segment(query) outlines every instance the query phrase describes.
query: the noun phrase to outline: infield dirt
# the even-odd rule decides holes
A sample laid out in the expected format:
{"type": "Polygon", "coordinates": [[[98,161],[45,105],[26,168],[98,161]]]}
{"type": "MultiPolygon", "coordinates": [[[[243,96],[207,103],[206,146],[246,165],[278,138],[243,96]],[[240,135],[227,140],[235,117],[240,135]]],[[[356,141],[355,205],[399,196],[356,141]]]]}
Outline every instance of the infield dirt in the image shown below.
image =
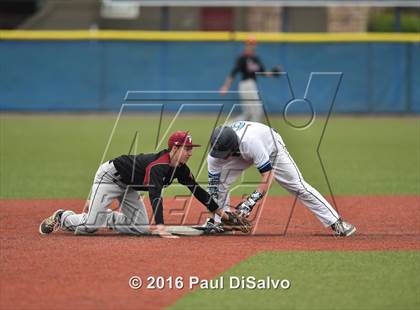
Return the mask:
{"type": "MultiPolygon", "coordinates": [[[[76,236],[71,233],[59,232],[45,236],[38,235],[38,226],[41,220],[59,208],[81,211],[83,200],[0,200],[1,268],[1,290],[0,309],[33,308],[50,308],[58,304],[64,309],[83,308],[111,308],[138,309],[141,304],[149,309],[161,308],[172,304],[179,298],[191,290],[187,289],[160,291],[133,290],[128,287],[128,280],[133,274],[145,277],[152,275],[170,276],[175,275],[186,277],[193,275],[202,278],[212,279],[248,257],[260,251],[323,251],[420,250],[420,196],[342,196],[336,198],[338,208],[343,217],[357,226],[358,231],[354,237],[344,239],[333,237],[328,229],[323,228],[312,214],[298,203],[292,212],[294,197],[270,197],[260,215],[253,235],[187,237],[176,239],[163,239],[155,237],[137,237],[121,236],[105,230],[93,236],[76,236]]],[[[165,198],[165,216],[167,224],[179,224],[185,211],[184,201],[165,198]]],[[[204,221],[206,215],[203,207],[195,200],[189,207],[185,223],[192,224],[204,221]]]]}

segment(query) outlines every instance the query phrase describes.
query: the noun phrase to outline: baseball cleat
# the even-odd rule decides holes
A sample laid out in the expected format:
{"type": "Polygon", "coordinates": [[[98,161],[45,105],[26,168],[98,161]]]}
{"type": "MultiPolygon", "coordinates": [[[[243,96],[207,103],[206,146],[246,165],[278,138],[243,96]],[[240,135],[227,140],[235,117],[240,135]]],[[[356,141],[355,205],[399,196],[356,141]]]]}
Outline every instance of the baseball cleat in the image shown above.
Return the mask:
{"type": "Polygon", "coordinates": [[[194,226],[193,228],[198,230],[202,230],[203,232],[203,234],[212,234],[223,233],[224,231],[223,224],[221,223],[215,223],[214,219],[212,218],[208,218],[204,224],[205,225],[199,226],[194,226]]]}
{"type": "Polygon", "coordinates": [[[334,232],[335,235],[337,236],[341,236],[346,237],[350,236],[356,232],[356,227],[353,225],[349,223],[342,221],[342,219],[338,219],[337,222],[330,226],[334,232]]]}
{"type": "Polygon", "coordinates": [[[55,211],[51,216],[43,220],[39,226],[39,233],[42,234],[49,234],[58,229],[58,228],[60,224],[61,217],[64,211],[63,209],[58,209],[60,210],[55,211]]]}

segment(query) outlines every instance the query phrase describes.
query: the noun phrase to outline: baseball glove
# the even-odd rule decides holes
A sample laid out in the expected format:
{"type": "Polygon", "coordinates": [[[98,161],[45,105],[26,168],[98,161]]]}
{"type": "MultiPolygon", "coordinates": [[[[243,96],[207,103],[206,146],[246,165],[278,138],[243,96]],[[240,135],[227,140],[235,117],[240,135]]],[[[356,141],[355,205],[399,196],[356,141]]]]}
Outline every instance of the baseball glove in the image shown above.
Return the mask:
{"type": "Polygon", "coordinates": [[[281,74],[281,73],[283,70],[281,66],[276,66],[272,68],[271,71],[273,75],[273,77],[274,77],[278,78],[281,74]]]}
{"type": "Polygon", "coordinates": [[[222,223],[228,227],[235,229],[239,229],[241,231],[246,234],[250,233],[252,228],[252,224],[245,218],[240,216],[239,214],[229,211],[225,211],[225,213],[228,217],[228,219],[226,219],[222,218],[222,223]]]}

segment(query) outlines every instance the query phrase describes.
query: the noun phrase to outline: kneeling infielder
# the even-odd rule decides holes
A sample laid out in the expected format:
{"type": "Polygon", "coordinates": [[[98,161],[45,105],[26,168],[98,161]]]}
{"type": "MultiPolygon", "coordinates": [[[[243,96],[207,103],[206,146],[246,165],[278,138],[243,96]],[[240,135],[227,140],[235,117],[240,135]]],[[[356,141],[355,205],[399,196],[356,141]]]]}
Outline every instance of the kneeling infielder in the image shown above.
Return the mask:
{"type": "Polygon", "coordinates": [[[249,232],[250,228],[247,221],[239,217],[235,213],[225,212],[218,208],[217,204],[203,188],[198,185],[186,163],[192,155],[192,148],[200,146],[192,143],[191,137],[187,132],[179,131],[172,134],[168,141],[168,148],[157,153],[133,155],[123,155],[101,165],[96,173],[89,201],[89,208],[87,213],[76,214],[72,211],[57,210],[54,214],[42,221],[39,227],[40,234],[49,234],[59,227],[64,230],[73,231],[84,234],[94,233],[98,228],[107,227],[120,233],[134,235],[151,234],[146,210],[143,201],[136,191],[148,191],[156,224],[156,234],[162,237],[176,237],[165,230],[163,215],[163,206],[161,194],[163,187],[168,186],[176,179],[182,184],[186,186],[199,201],[207,207],[210,212],[217,213],[228,224],[239,227],[245,232],[249,232]],[[107,209],[115,198],[119,201],[121,213],[107,209]]]}
{"type": "MultiPolygon", "coordinates": [[[[214,130],[211,137],[211,143],[212,149],[208,156],[209,193],[226,211],[229,207],[229,188],[245,169],[254,164],[261,174],[261,182],[253,193],[237,207],[237,212],[242,216],[247,217],[256,203],[260,201],[269,188],[273,178],[283,187],[298,198],[320,221],[326,227],[331,227],[335,234],[341,236],[351,236],[356,230],[355,226],[343,221],[337,212],[318,191],[305,182],[296,164],[290,155],[280,135],[273,129],[261,123],[244,121],[238,121],[229,126],[219,127],[214,130]]],[[[213,219],[208,219],[203,228],[208,233],[223,232],[223,226],[220,222],[220,218],[216,214],[213,219]]]]}

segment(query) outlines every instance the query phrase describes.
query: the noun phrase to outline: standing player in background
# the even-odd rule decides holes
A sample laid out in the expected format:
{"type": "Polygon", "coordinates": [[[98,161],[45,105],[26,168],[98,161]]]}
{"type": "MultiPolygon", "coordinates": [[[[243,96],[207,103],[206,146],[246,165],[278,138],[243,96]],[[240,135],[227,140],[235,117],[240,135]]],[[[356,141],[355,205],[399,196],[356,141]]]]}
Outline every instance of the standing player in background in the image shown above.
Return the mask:
{"type": "Polygon", "coordinates": [[[262,62],[255,52],[256,48],[256,39],[253,37],[249,37],[245,43],[245,49],[242,55],[237,58],[235,65],[230,74],[226,79],[220,90],[220,95],[225,95],[231,86],[237,73],[241,73],[241,80],[238,85],[239,95],[241,103],[242,114],[235,118],[235,120],[254,121],[258,122],[262,120],[264,112],[258,93],[256,81],[256,72],[262,72],[266,77],[277,76],[281,69],[279,66],[273,68],[272,72],[265,72],[265,68],[262,62]]]}
{"type": "MultiPolygon", "coordinates": [[[[318,191],[306,183],[296,164],[289,153],[280,135],[273,129],[261,123],[240,121],[234,123],[230,126],[218,127],[213,131],[210,141],[212,148],[208,156],[209,193],[225,211],[229,209],[229,188],[241,174],[245,170],[253,165],[257,168],[261,175],[261,181],[254,192],[245,200],[238,205],[236,210],[240,215],[248,217],[254,206],[267,192],[271,185],[273,178],[284,188],[299,199],[302,204],[315,214],[319,221],[326,227],[330,227],[336,235],[346,237],[352,235],[356,230],[355,226],[342,220],[338,213],[318,191]]],[[[223,232],[223,226],[216,214],[214,219],[210,218],[202,228],[209,233],[223,232]]]]}
{"type": "Polygon", "coordinates": [[[96,173],[91,193],[88,212],[77,214],[72,211],[57,210],[54,214],[43,220],[39,227],[39,233],[44,234],[49,234],[59,227],[64,230],[85,234],[94,233],[98,228],[107,227],[123,234],[136,235],[150,234],[148,216],[142,199],[136,191],[148,191],[156,224],[155,231],[159,236],[169,238],[175,237],[164,228],[162,189],[168,186],[176,179],[182,184],[186,186],[199,201],[208,208],[210,212],[219,214],[226,222],[236,226],[240,226],[248,232],[251,228],[241,224],[245,222],[232,213],[222,211],[210,196],[195,180],[189,168],[186,164],[192,154],[192,148],[200,146],[192,143],[191,135],[184,131],[177,131],[172,134],[168,141],[168,148],[157,153],[133,155],[122,155],[101,165],[96,173]],[[112,211],[108,208],[115,199],[119,200],[121,212],[112,211]]]}

